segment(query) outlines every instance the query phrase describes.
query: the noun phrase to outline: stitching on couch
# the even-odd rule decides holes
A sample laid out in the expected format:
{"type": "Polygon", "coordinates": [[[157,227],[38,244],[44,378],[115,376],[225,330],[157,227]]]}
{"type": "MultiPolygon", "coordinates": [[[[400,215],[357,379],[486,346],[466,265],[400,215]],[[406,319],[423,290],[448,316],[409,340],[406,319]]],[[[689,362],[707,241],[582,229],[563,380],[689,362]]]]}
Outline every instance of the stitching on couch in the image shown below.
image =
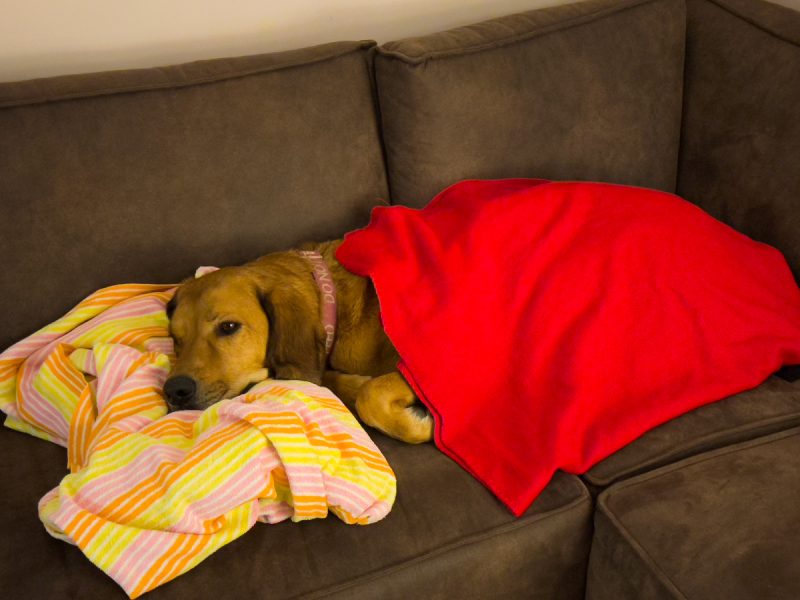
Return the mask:
{"type": "Polygon", "coordinates": [[[663,582],[668,583],[685,598],[686,597],[672,580],[658,565],[650,554],[616,516],[609,505],[610,500],[614,494],[624,489],[638,485],[667,473],[712,460],[719,456],[735,453],[744,448],[751,448],[769,444],[777,440],[800,435],[800,428],[795,428],[764,437],[709,452],[699,456],[687,459],[678,463],[660,468],[652,472],[618,484],[601,493],[597,500],[596,507],[617,529],[628,544],[659,577],[663,582]]]}
{"type": "Polygon", "coordinates": [[[578,481],[580,489],[580,496],[566,505],[546,513],[535,514],[525,518],[520,518],[486,531],[469,535],[464,538],[453,541],[433,549],[423,554],[414,556],[410,558],[324,589],[301,594],[292,598],[301,598],[309,600],[319,598],[324,598],[357,587],[388,575],[402,571],[419,563],[448,553],[452,551],[484,541],[515,530],[523,528],[543,520],[556,517],[580,505],[588,500],[588,505],[591,509],[589,517],[593,511],[593,503],[592,498],[587,489],[578,481]]]}
{"type": "Polygon", "coordinates": [[[763,24],[757,22],[752,18],[742,13],[737,9],[727,5],[723,0],[706,0],[706,1],[735,16],[756,28],[780,40],[790,44],[796,47],[800,47],[800,41],[790,39],[782,34],[775,31],[763,24]]]}
{"type": "MultiPolygon", "coordinates": [[[[717,430],[697,438],[689,440],[665,453],[661,454],[648,460],[642,460],[614,474],[599,478],[592,478],[587,471],[587,480],[593,485],[606,487],[624,478],[641,473],[643,469],[647,469],[662,460],[673,460],[685,451],[690,451],[703,443],[725,435],[751,431],[758,431],[776,423],[787,422],[787,428],[767,432],[766,435],[794,428],[800,423],[800,411],[795,411],[788,414],[779,415],[753,422],[742,424],[731,429],[717,430]]],[[[732,443],[741,443],[751,441],[742,439],[732,443]]],[[[712,448],[706,451],[712,451],[717,449],[712,448]]]]}
{"type": "Polygon", "coordinates": [[[536,28],[528,32],[504,39],[480,43],[475,46],[427,52],[420,57],[412,57],[398,50],[388,50],[380,45],[377,50],[379,55],[386,57],[391,57],[414,66],[426,63],[430,60],[460,56],[496,49],[530,40],[557,31],[569,29],[607,17],[646,5],[670,0],[628,0],[626,2],[608,7],[583,15],[536,28]]]}
{"type": "Polygon", "coordinates": [[[789,437],[800,436],[800,427],[795,427],[790,429],[770,434],[765,436],[709,451],[697,456],[687,458],[677,463],[671,464],[614,485],[599,495],[598,500],[598,506],[607,507],[609,500],[615,493],[627,488],[638,485],[667,473],[712,460],[718,457],[737,452],[742,449],[756,447],[789,437]]]}
{"type": "MultiPolygon", "coordinates": [[[[358,52],[375,46],[374,42],[365,40],[360,42],[354,47],[344,48],[335,53],[312,59],[290,61],[285,63],[235,71],[228,73],[193,78],[189,80],[152,83],[117,87],[109,87],[83,92],[74,92],[45,96],[17,98],[5,101],[0,100],[0,109],[10,108],[73,100],[111,95],[184,88],[252,76],[286,69],[290,69],[317,64],[340,58],[349,54],[358,52]]],[[[160,68],[159,67],[131,69],[133,71],[146,71],[160,68]]],[[[246,57],[231,57],[227,59],[211,59],[211,62],[222,60],[232,60],[246,57]]],[[[183,65],[189,65],[205,61],[194,61],[183,65]]],[[[12,83],[3,85],[14,85],[12,83]]]]}
{"type": "MultiPolygon", "coordinates": [[[[635,540],[615,517],[613,514],[603,511],[603,515],[615,526],[622,535],[623,541],[627,543],[636,556],[647,566],[656,577],[656,579],[674,595],[683,600],[688,600],[687,596],[667,574],[661,568],[649,552],[635,540]]],[[[592,546],[599,543],[608,548],[609,546],[602,537],[598,538],[595,533],[592,540],[592,546]]],[[[598,529],[595,523],[595,531],[598,529]]]]}

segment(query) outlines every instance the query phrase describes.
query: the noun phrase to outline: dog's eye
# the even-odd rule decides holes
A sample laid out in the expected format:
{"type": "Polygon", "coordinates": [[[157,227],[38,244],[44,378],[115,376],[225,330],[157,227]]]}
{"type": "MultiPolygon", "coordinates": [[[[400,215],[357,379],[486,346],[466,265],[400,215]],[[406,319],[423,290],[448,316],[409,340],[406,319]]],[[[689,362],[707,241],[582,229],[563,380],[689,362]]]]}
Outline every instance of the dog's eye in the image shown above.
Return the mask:
{"type": "Polygon", "coordinates": [[[240,328],[241,324],[236,322],[230,321],[226,321],[219,324],[217,328],[219,334],[223,336],[231,335],[237,332],[240,328]]]}

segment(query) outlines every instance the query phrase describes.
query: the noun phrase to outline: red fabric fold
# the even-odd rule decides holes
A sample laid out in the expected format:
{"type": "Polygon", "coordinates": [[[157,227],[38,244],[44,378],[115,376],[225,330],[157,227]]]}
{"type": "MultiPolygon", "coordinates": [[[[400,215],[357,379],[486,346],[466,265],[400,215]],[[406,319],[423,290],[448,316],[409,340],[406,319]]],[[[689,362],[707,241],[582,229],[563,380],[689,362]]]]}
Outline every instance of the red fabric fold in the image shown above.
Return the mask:
{"type": "Polygon", "coordinates": [[[652,190],[608,184],[515,180],[461,182],[445,190],[425,208],[376,207],[369,226],[347,235],[336,256],[349,271],[371,278],[378,294],[385,330],[401,356],[399,368],[435,417],[435,444],[484,483],[518,516],[531,504],[558,468],[577,475],[655,426],[694,408],[756,386],[784,364],[800,364],[800,292],[780,251],[745,237],[677,196],[652,190]]]}

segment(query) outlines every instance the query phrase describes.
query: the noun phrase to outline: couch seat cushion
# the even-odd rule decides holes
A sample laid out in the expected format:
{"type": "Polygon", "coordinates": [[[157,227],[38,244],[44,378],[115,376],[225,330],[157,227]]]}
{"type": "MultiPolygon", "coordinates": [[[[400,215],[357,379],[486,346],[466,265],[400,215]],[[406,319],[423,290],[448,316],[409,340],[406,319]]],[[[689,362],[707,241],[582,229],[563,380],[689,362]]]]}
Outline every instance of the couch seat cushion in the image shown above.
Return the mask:
{"type": "MultiPolygon", "coordinates": [[[[370,431],[395,470],[398,478],[398,500],[387,519],[366,527],[347,526],[334,517],[301,523],[259,524],[188,573],[147,594],[146,598],[208,599],[256,597],[279,598],[322,595],[340,598],[480,597],[583,598],[590,539],[592,502],[579,478],[559,473],[530,509],[518,520],[472,477],[430,445],[408,446],[370,431]]],[[[37,501],[65,475],[66,453],[57,446],[2,428],[0,437],[3,459],[0,474],[5,489],[0,498],[0,522],[4,541],[0,555],[0,585],[8,598],[126,598],[121,589],[83,556],[78,549],[48,536],[37,517],[37,501]]]]}
{"type": "Polygon", "coordinates": [[[777,377],[772,377],[758,387],[691,411],[652,430],[596,465],[582,477],[592,490],[599,491],[615,482],[709,450],[800,425],[800,387],[777,377]]]}
{"type": "Polygon", "coordinates": [[[589,570],[588,599],[603,600],[682,598],[693,600],[791,598],[800,598],[800,513],[798,502],[800,494],[800,428],[795,428],[700,455],[615,485],[600,495],[595,521],[595,533],[589,570]]]}

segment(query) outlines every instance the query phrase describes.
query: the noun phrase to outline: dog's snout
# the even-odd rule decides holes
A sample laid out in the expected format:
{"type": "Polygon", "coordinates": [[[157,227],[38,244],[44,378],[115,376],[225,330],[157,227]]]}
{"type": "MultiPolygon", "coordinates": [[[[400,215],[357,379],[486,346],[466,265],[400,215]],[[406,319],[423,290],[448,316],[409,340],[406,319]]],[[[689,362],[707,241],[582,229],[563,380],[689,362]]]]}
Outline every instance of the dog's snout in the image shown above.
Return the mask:
{"type": "Polygon", "coordinates": [[[185,407],[194,399],[197,389],[197,384],[193,378],[182,375],[171,377],[164,383],[164,392],[169,400],[170,404],[176,407],[185,407]]]}

